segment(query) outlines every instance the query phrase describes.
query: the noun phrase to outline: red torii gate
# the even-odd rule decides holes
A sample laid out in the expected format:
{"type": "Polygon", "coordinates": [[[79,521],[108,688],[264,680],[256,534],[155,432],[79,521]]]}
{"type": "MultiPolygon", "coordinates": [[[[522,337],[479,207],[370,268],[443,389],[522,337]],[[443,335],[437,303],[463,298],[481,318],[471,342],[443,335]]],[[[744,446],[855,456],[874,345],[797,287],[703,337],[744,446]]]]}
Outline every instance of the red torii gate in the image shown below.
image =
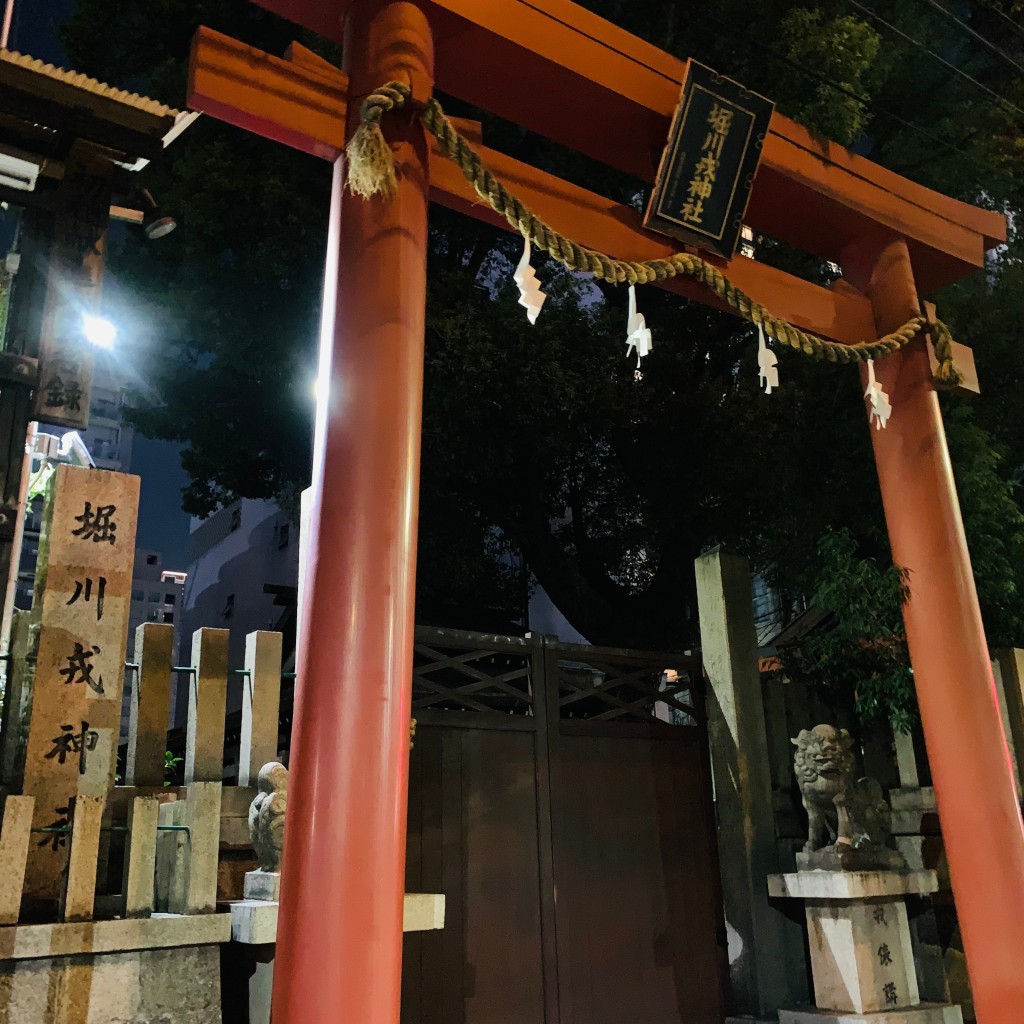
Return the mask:
{"type": "MultiPolygon", "coordinates": [[[[451,163],[432,154],[415,115],[393,115],[386,126],[400,172],[396,198],[365,201],[344,195],[342,147],[359,123],[358,100],[388,80],[403,79],[422,103],[437,87],[648,181],[653,179],[686,65],[565,0],[416,0],[257,0],[261,5],[345,45],[344,73],[296,44],[279,60],[202,29],[194,49],[189,101],[191,106],[335,162],[321,346],[321,388],[317,414],[310,572],[303,591],[291,786],[274,998],[277,1024],[336,1021],[393,1024],[399,1020],[403,879],[418,484],[428,197],[498,223],[451,163]]],[[[980,1024],[1017,1024],[1024,1001],[1024,834],[925,341],[920,338],[877,363],[876,374],[894,402],[889,427],[871,433],[894,560],[911,570],[911,594],[904,616],[945,843],[980,1024]]],[[[746,218],[752,227],[841,265],[844,283],[827,290],[739,256],[722,267],[735,284],[791,322],[836,341],[851,342],[887,333],[921,311],[918,297],[984,266],[984,252],[1005,238],[1004,218],[939,195],[810,135],[790,120],[774,115],[746,218]]],[[[490,167],[545,219],[585,244],[627,259],[666,255],[673,247],[641,230],[636,213],[481,146],[490,167]]],[[[677,277],[663,286],[709,302],[703,287],[677,277]]]]}

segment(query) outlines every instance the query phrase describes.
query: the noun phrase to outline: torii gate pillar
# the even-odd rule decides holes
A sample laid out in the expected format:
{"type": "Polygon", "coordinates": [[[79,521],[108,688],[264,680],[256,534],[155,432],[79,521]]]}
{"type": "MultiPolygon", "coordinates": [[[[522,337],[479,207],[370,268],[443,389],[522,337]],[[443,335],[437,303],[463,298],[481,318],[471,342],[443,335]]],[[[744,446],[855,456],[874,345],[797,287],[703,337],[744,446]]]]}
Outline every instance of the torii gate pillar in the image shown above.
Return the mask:
{"type": "MultiPolygon", "coordinates": [[[[413,114],[388,126],[399,172],[396,199],[367,201],[343,194],[343,156],[335,165],[324,297],[308,572],[304,583],[288,811],[273,1000],[274,1024],[395,1024],[399,1021],[412,653],[423,371],[428,191],[427,147],[418,118],[413,114]]],[[[433,45],[427,21],[416,5],[398,0],[359,0],[348,13],[344,50],[349,77],[348,136],[357,127],[361,99],[385,81],[404,79],[418,101],[427,98],[433,82],[433,45]]]]}
{"type": "MultiPolygon", "coordinates": [[[[1012,769],[1001,723],[991,666],[939,407],[923,337],[876,363],[876,376],[892,400],[893,410],[887,429],[871,431],[894,564],[910,569],[910,598],[903,609],[907,638],[944,841],[979,1024],[1015,1024],[1024,1012],[1024,975],[1020,969],[1024,943],[1024,838],[1012,769]]],[[[920,312],[908,248],[902,239],[883,246],[861,245],[844,254],[843,273],[870,297],[879,334],[886,333],[920,312]]]]}

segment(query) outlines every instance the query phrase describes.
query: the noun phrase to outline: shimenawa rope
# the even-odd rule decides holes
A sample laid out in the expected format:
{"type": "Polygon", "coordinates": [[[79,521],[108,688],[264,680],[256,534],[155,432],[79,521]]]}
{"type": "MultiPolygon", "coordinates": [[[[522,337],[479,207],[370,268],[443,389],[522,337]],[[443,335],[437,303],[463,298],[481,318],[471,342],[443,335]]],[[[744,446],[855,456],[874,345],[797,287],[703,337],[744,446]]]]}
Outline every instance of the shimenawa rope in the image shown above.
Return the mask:
{"type": "MultiPolygon", "coordinates": [[[[455,162],[479,195],[517,231],[570,270],[591,272],[594,276],[612,283],[644,284],[684,275],[702,283],[746,320],[762,328],[769,337],[812,358],[837,363],[865,362],[902,348],[923,331],[930,331],[938,368],[934,379],[940,386],[955,387],[963,379],[953,364],[951,333],[944,323],[919,316],[911,318],[900,329],[873,341],[846,344],[829,341],[812,335],[777,317],[730,282],[716,266],[691,253],[680,252],[664,258],[636,262],[619,260],[570,240],[546,224],[496,178],[470,144],[449,121],[438,102],[432,97],[423,106],[420,119],[446,156],[455,162]]],[[[367,198],[377,195],[394,197],[397,186],[393,155],[380,127],[383,114],[402,107],[412,98],[407,84],[393,80],[369,95],[362,104],[359,127],[346,147],[348,186],[353,193],[367,198]]]]}

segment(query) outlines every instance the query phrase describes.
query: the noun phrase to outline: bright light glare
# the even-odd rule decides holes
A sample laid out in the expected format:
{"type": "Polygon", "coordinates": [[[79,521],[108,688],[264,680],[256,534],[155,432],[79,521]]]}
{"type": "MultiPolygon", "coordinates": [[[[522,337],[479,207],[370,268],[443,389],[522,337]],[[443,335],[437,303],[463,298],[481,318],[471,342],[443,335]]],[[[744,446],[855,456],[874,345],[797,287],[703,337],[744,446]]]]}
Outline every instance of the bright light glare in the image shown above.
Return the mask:
{"type": "Polygon", "coordinates": [[[83,333],[88,342],[100,348],[112,349],[116,338],[117,332],[115,325],[105,318],[89,314],[84,314],[82,324],[83,333]]]}
{"type": "Polygon", "coordinates": [[[322,397],[327,396],[330,392],[330,384],[329,380],[325,381],[318,377],[311,382],[311,394],[314,402],[319,403],[322,397]]]}

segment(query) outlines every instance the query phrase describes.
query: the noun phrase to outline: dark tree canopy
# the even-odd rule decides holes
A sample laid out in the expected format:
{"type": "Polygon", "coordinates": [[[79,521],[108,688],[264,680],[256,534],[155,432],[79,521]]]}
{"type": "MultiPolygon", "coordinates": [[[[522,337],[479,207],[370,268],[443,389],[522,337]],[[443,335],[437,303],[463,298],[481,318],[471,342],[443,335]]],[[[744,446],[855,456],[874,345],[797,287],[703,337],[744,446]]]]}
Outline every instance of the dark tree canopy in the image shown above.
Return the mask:
{"type": "MultiPolygon", "coordinates": [[[[868,559],[883,574],[890,561],[857,373],[781,353],[782,390],[768,398],[757,391],[756,338],[747,324],[654,288],[642,289],[639,300],[656,344],[639,381],[625,355],[625,293],[573,278],[539,257],[534,264],[551,297],[535,327],[524,318],[508,273],[522,243],[468,219],[432,208],[419,599],[423,616],[444,608],[491,608],[516,618],[523,606],[523,561],[578,630],[595,642],[664,648],[687,646],[697,638],[692,559],[715,542],[741,549],[785,593],[812,592],[824,566],[868,559]],[[820,551],[820,539],[843,529],[848,542],[820,551]]],[[[329,178],[327,165],[204,118],[173,149],[147,182],[179,217],[180,229],[157,246],[130,237],[112,260],[113,275],[146,306],[139,314],[149,388],[139,394],[136,420],[147,434],[184,443],[188,510],[202,515],[235,496],[292,498],[308,481],[311,404],[329,178]]],[[[693,18],[685,4],[590,0],[584,5],[679,56],[692,56],[774,99],[785,114],[918,182],[1020,219],[1024,196],[1020,159],[1024,77],[921,0],[886,4],[885,19],[975,79],[990,94],[842,0],[798,7],[778,1],[709,0],[693,18]]],[[[984,393],[980,400],[945,399],[950,439],[990,640],[1023,643],[1024,533],[1016,472],[1024,446],[1024,420],[1016,384],[1024,378],[1020,242],[1015,235],[989,269],[936,298],[958,339],[974,346],[984,393]]],[[[75,68],[180,105],[184,96],[184,63],[195,26],[202,22],[276,54],[295,36],[335,61],[338,52],[242,0],[81,0],[63,35],[75,68]]],[[[487,143],[621,201],[643,203],[649,187],[483,114],[487,143]]],[[[987,3],[958,4],[956,15],[1024,63],[1024,30],[1013,33],[987,3]]],[[[770,239],[758,238],[757,256],[819,280],[830,270],[770,239]]],[[[448,625],[479,626],[469,615],[448,625]]],[[[445,100],[451,113],[471,112],[445,100]]]]}

